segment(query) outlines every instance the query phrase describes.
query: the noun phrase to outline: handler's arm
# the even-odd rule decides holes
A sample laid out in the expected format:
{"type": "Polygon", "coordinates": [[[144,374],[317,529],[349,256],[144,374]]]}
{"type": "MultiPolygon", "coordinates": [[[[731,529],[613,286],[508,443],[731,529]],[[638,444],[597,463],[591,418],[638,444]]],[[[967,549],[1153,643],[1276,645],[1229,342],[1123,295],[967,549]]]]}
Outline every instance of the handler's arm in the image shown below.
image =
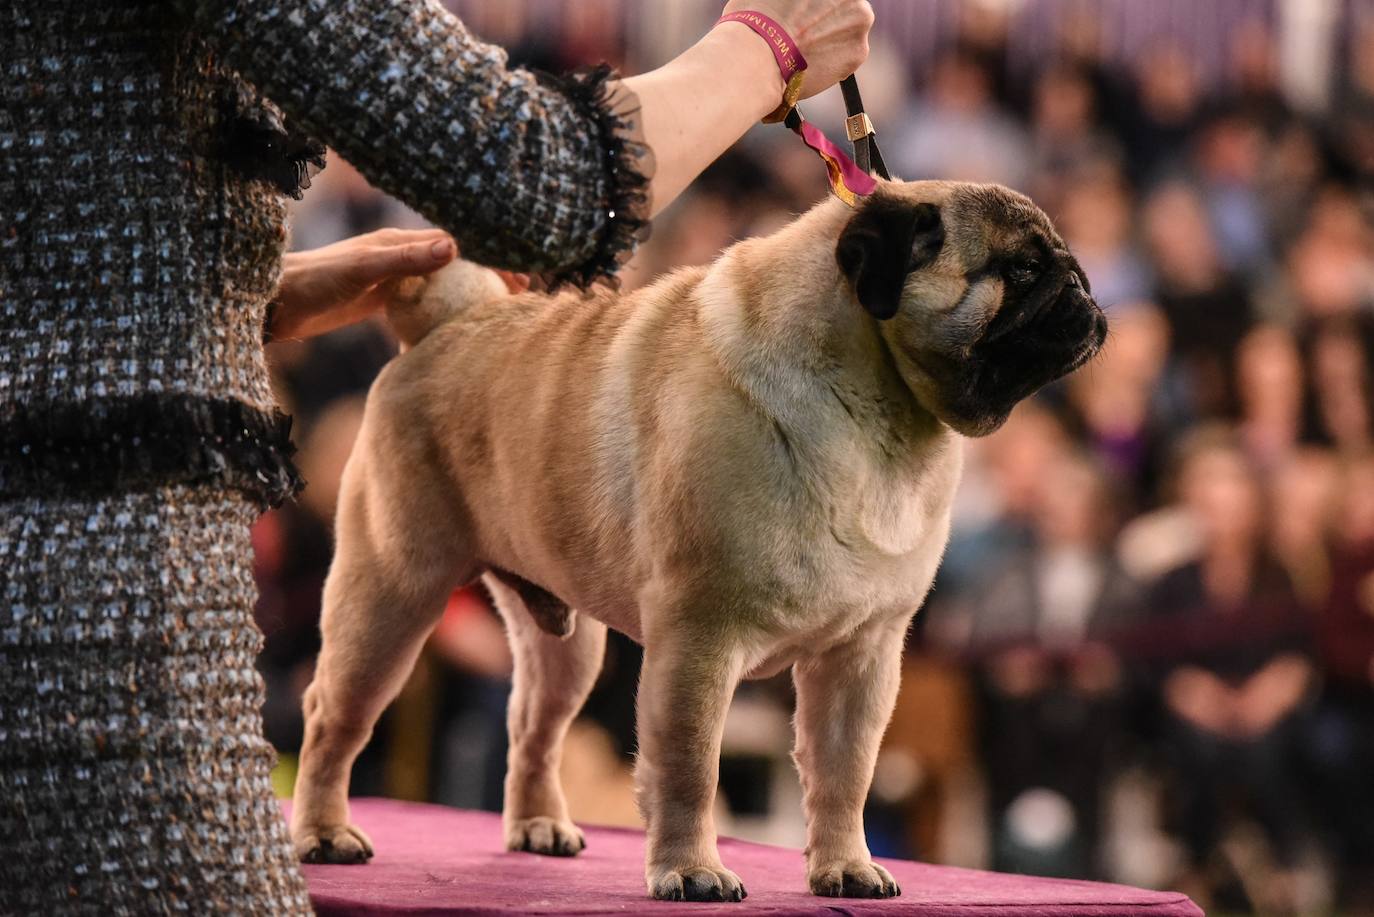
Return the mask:
{"type": "MultiPolygon", "coordinates": [[[[699,173],[749,129],[778,106],[785,86],[768,44],[742,24],[725,23],[712,30],[694,46],[662,68],[622,80],[640,99],[644,138],[657,157],[657,170],[652,183],[652,209],[656,213],[668,205],[699,173]]],[[[814,95],[854,72],[868,55],[868,35],[874,17],[868,0],[730,0],[724,11],[751,10],[768,14],[786,28],[809,61],[801,96],[814,95]]]]}
{"type": "MultiPolygon", "coordinates": [[[[705,166],[778,102],[783,87],[767,45],[741,25],[723,25],[671,63],[651,73],[619,82],[604,71],[547,82],[507,65],[504,50],[478,41],[434,0],[173,0],[194,32],[302,127],[337,149],[375,185],[407,202],[456,237],[466,258],[511,269],[549,272],[582,285],[615,269],[651,215],[672,200],[705,166]]],[[[747,5],[772,15],[791,31],[811,63],[806,89],[817,92],[862,62],[872,15],[865,0],[767,0],[747,5]]]]}

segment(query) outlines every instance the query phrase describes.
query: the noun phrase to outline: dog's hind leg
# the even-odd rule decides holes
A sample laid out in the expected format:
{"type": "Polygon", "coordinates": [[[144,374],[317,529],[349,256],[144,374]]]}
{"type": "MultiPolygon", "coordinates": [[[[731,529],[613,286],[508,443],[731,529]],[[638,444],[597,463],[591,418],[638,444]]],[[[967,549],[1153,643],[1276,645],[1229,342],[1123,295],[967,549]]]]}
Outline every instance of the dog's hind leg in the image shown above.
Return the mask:
{"type": "Polygon", "coordinates": [[[581,708],[600,671],[606,642],[606,626],[583,614],[567,636],[557,637],[541,630],[521,595],[504,577],[490,573],[483,577],[507,625],[514,658],[513,688],[508,709],[509,749],[503,816],[507,849],[572,857],[586,846],[583,834],[570,820],[559,776],[563,740],[572,721],[581,708]]]}
{"type": "Polygon", "coordinates": [[[291,820],[291,833],[297,853],[304,862],[355,863],[371,858],[372,846],[361,830],[349,823],[348,786],[352,764],[368,740],[379,715],[402,688],[452,589],[475,578],[479,572],[461,507],[447,499],[437,472],[430,476],[420,451],[425,445],[395,434],[404,417],[378,404],[374,388],[360,434],[343,476],[336,523],[337,549],[324,589],[321,628],[323,642],[314,677],[304,696],[305,729],[291,820]]]}

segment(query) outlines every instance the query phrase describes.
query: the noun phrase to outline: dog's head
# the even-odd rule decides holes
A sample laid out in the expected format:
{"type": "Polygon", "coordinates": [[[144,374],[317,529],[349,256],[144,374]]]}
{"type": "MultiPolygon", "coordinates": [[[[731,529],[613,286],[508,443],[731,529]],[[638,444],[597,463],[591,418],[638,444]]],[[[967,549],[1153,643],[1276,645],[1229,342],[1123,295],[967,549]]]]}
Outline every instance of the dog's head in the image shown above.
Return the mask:
{"type": "Polygon", "coordinates": [[[905,381],[926,408],[962,434],[980,436],[997,429],[1020,400],[1086,362],[1099,351],[1107,331],[1106,319],[1089,293],[1087,278],[1044,213],[1024,196],[999,186],[938,182],[886,183],[862,202],[841,233],[836,248],[836,259],[860,306],[877,319],[905,381]]]}

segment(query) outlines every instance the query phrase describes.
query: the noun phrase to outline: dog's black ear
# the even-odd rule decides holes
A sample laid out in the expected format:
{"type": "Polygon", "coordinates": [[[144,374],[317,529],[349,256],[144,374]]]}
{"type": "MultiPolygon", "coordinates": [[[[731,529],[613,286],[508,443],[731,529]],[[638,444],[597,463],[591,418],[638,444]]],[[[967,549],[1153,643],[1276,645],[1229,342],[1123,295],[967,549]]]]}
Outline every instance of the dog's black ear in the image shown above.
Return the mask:
{"type": "Polygon", "coordinates": [[[944,233],[939,207],[929,203],[914,204],[886,196],[869,199],[847,224],[837,243],[836,256],[839,266],[854,287],[859,302],[876,318],[889,319],[897,313],[905,280],[908,274],[934,260],[943,246],[944,233]]]}

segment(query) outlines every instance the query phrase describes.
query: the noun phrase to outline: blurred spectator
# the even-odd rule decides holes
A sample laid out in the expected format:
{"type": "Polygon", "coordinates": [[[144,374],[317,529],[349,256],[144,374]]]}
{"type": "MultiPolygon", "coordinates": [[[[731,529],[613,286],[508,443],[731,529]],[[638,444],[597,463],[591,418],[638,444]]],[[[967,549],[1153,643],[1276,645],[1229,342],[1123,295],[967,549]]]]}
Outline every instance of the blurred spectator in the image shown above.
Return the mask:
{"type": "Polygon", "coordinates": [[[1299,777],[1293,766],[1298,713],[1314,682],[1307,623],[1285,573],[1265,543],[1266,508],[1260,479],[1237,444],[1224,433],[1203,430],[1188,442],[1178,473],[1181,500],[1195,516],[1202,532],[1202,557],[1165,575],[1151,589],[1152,630],[1158,635],[1159,678],[1166,747],[1177,774],[1173,784],[1191,874],[1187,886],[1206,902],[1216,882],[1214,871],[1226,813],[1233,803],[1241,803],[1260,822],[1278,868],[1274,875],[1285,881],[1296,864],[1303,817],[1299,777]]]}
{"type": "Polygon", "coordinates": [[[1117,509],[1121,510],[1149,506],[1156,491],[1168,435],[1177,418],[1178,406],[1173,403],[1165,378],[1169,345],[1169,328],[1160,310],[1149,303],[1137,303],[1111,312],[1111,333],[1093,369],[1070,378],[1066,386],[1069,402],[1081,424],[1085,444],[1125,487],[1120,496],[1128,504],[1117,509]]]}
{"type": "Polygon", "coordinates": [[[890,152],[892,171],[910,179],[941,177],[958,180],[994,181],[1018,187],[1025,184],[1025,132],[1006,112],[996,107],[991,79],[975,54],[961,49],[950,49],[937,58],[927,94],[915,102],[892,133],[894,140],[883,147],[890,152]]]}
{"type": "Polygon", "coordinates": [[[332,555],[332,526],[340,479],[362,417],[362,399],[356,396],[337,400],[315,421],[302,443],[297,461],[303,476],[311,483],[296,501],[261,517],[253,528],[255,571],[260,593],[255,617],[266,638],[258,665],[268,686],[267,701],[263,713],[265,735],[277,748],[292,751],[299,749],[303,727],[300,699],[313,674],[314,659],[319,647],[318,623],[322,589],[332,555]]]}
{"type": "Polygon", "coordinates": [[[1149,298],[1152,291],[1151,271],[1137,245],[1130,192],[1112,159],[1082,159],[1073,171],[1064,176],[1065,185],[1059,197],[1044,201],[1045,206],[1058,201],[1058,227],[1087,275],[1093,293],[1100,305],[1109,310],[1120,304],[1136,302],[1149,298]]]}
{"type": "Polygon", "coordinates": [[[1338,901],[1355,913],[1374,913],[1374,785],[1369,776],[1374,773],[1374,459],[1366,457],[1347,463],[1333,487],[1341,494],[1330,560],[1330,589],[1317,617],[1317,644],[1325,675],[1321,696],[1303,747],[1312,768],[1310,786],[1314,789],[1319,816],[1331,837],[1338,884],[1338,901]]]}
{"type": "Polygon", "coordinates": [[[1185,184],[1176,181],[1157,190],[1146,203],[1144,213],[1145,239],[1157,272],[1156,298],[1170,322],[1174,351],[1187,377],[1196,412],[1203,417],[1229,416],[1235,406],[1232,382],[1235,349],[1253,320],[1253,308],[1247,288],[1223,264],[1209,218],[1196,190],[1185,184]]]}
{"type": "Polygon", "coordinates": [[[433,709],[428,727],[433,734],[428,751],[432,760],[433,777],[427,792],[421,788],[422,798],[460,807],[499,811],[502,800],[506,751],[506,711],[513,663],[502,624],[492,608],[486,591],[477,585],[453,592],[427,647],[427,656],[436,663],[433,709]]]}
{"type": "Polygon", "coordinates": [[[1338,469],[1336,458],[1328,450],[1306,447],[1290,453],[1270,474],[1270,487],[1272,503],[1271,546],[1276,559],[1288,575],[1297,596],[1307,610],[1319,609],[1327,599],[1331,583],[1331,563],[1328,540],[1337,497],[1338,469]]]}
{"type": "Polygon", "coordinates": [[[1124,126],[1124,143],[1133,181],[1138,185],[1150,184],[1182,166],[1182,160],[1200,116],[1201,99],[1196,62],[1173,40],[1158,40],[1135,64],[1137,87],[1136,105],[1129,112],[1131,119],[1124,126]]]}
{"type": "Polygon", "coordinates": [[[1289,250],[1288,259],[1298,320],[1310,322],[1350,316],[1356,312],[1369,310],[1374,289],[1374,265],[1370,256],[1374,243],[1368,218],[1352,195],[1337,186],[1329,185],[1318,190],[1314,197],[1301,234],[1289,250]]]}
{"type": "Polygon", "coordinates": [[[1103,790],[1110,749],[1119,740],[1127,684],[1112,639],[1142,615],[1142,593],[1116,563],[1111,548],[1114,531],[1113,506],[1107,474],[1086,455],[1065,455],[1052,462],[1039,488],[1029,541],[1012,552],[976,598],[968,650],[976,661],[983,700],[982,742],[989,784],[995,867],[1012,871],[1075,876],[1100,875],[1097,855],[1103,790]]]}
{"type": "Polygon", "coordinates": [[[1310,125],[1297,121],[1289,121],[1271,138],[1263,152],[1260,180],[1261,204],[1265,212],[1265,227],[1269,235],[1271,250],[1285,251],[1301,231],[1307,212],[1318,192],[1320,184],[1326,176],[1327,156],[1322,140],[1310,125]]]}
{"type": "Polygon", "coordinates": [[[989,568],[996,569],[1025,543],[1039,487],[1054,462],[1068,446],[1067,434],[1061,422],[1050,412],[1032,401],[1018,405],[1002,428],[986,438],[968,443],[965,465],[965,483],[955,497],[953,529],[933,594],[938,601],[948,597],[948,606],[929,618],[930,637],[938,644],[958,648],[966,644],[972,629],[968,597],[989,568]]]}
{"type": "Polygon", "coordinates": [[[1200,128],[1194,146],[1193,162],[1202,199],[1215,234],[1220,259],[1228,271],[1235,272],[1251,271],[1263,265],[1269,256],[1269,240],[1259,188],[1265,145],[1261,125],[1252,118],[1237,111],[1228,111],[1215,116],[1200,128]]]}
{"type": "Polygon", "coordinates": [[[961,6],[953,45],[974,60],[987,76],[993,97],[998,105],[1009,111],[1024,113],[1024,96],[1019,90],[1008,62],[1009,31],[1013,26],[1013,18],[1008,6],[995,0],[974,0],[961,6]]]}
{"type": "Polygon", "coordinates": [[[1255,121],[1272,137],[1294,117],[1294,113],[1281,91],[1278,80],[1279,72],[1278,50],[1272,32],[1261,19],[1249,19],[1236,28],[1229,43],[1227,63],[1229,82],[1224,101],[1232,109],[1255,121]]]}
{"type": "Polygon", "coordinates": [[[1240,410],[1239,432],[1243,447],[1250,459],[1262,468],[1272,468],[1286,460],[1293,452],[1303,431],[1304,371],[1298,346],[1289,330],[1273,325],[1265,325],[1256,328],[1241,341],[1236,356],[1237,387],[1240,410]]]}
{"type": "Polygon", "coordinates": [[[1350,65],[1345,71],[1339,99],[1333,109],[1335,131],[1341,155],[1351,166],[1354,172],[1366,180],[1374,173],[1374,22],[1366,14],[1349,35],[1350,65]]]}
{"type": "Polygon", "coordinates": [[[1310,378],[1309,421],[1314,440],[1331,444],[1344,454],[1354,456],[1367,451],[1372,444],[1371,435],[1374,379],[1369,360],[1372,324],[1369,316],[1362,315],[1319,322],[1312,327],[1307,343],[1310,378]]]}

